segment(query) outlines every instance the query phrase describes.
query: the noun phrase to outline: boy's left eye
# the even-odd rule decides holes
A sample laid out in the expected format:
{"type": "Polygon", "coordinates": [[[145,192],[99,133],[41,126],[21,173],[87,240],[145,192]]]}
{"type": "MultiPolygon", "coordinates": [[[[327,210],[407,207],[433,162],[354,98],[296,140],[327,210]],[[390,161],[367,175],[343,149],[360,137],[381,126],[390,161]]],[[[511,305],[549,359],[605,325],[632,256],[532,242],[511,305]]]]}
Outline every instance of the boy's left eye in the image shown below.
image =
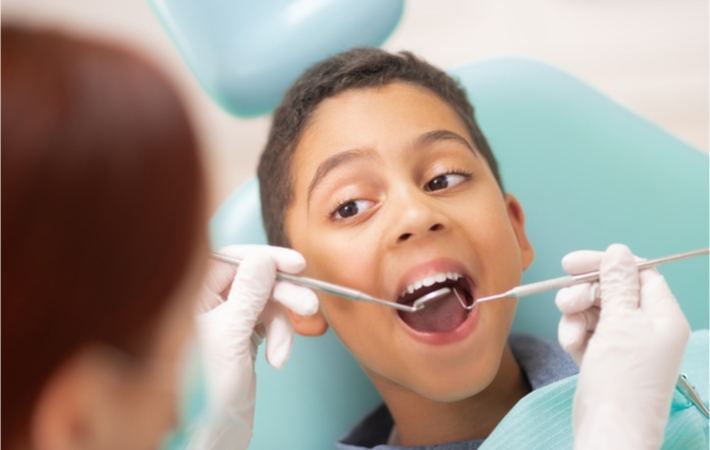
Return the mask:
{"type": "Polygon", "coordinates": [[[464,174],[452,173],[441,175],[434,178],[427,183],[424,188],[425,190],[430,192],[445,189],[459,184],[464,181],[470,177],[470,175],[464,174]]]}

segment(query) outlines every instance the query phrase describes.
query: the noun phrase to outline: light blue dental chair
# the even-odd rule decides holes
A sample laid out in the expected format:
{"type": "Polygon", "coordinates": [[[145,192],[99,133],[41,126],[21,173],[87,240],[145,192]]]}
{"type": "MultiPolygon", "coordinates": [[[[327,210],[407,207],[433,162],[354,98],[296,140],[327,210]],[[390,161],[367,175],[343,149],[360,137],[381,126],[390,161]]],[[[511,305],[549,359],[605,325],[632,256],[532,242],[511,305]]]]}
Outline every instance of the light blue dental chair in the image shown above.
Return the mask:
{"type": "MultiPolygon", "coordinates": [[[[613,242],[626,243],[636,254],[650,258],[708,246],[708,157],[562,71],[534,61],[515,59],[500,59],[466,65],[451,72],[465,86],[476,111],[476,117],[499,162],[506,191],[517,195],[526,213],[528,234],[536,250],[535,261],[524,277],[525,283],[563,275],[559,262],[564,254],[577,249],[604,249],[613,242]]],[[[258,388],[253,449],[332,449],[334,440],[381,399],[347,351],[330,332],[322,338],[297,338],[289,364],[280,371],[270,369],[261,356],[257,364],[258,388]]],[[[214,249],[231,244],[266,243],[261,221],[257,181],[252,178],[236,191],[213,217],[210,230],[214,249]]],[[[708,328],[708,258],[701,258],[660,267],[678,299],[693,329],[708,328]]],[[[515,332],[526,332],[555,340],[559,314],[554,304],[554,292],[521,299],[513,327],[515,332]]]]}

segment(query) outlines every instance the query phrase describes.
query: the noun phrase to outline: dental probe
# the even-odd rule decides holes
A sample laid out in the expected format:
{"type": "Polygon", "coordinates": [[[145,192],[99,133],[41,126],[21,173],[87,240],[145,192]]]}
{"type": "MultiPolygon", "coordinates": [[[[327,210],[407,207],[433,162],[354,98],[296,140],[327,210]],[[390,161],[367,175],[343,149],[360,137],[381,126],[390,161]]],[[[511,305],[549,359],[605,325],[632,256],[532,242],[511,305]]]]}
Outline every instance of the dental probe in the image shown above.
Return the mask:
{"type": "MultiPolygon", "coordinates": [[[[471,310],[477,303],[504,298],[518,298],[544,292],[563,288],[582,283],[599,281],[599,271],[594,271],[580,274],[561,277],[523,285],[514,288],[504,293],[480,298],[475,300],[472,305],[466,305],[454,290],[455,293],[464,308],[471,310]]],[[[638,271],[648,268],[667,263],[709,254],[710,249],[705,248],[644,261],[637,262],[638,271]]]]}
{"type": "MultiPolygon", "coordinates": [[[[351,300],[362,302],[370,302],[408,312],[415,312],[424,308],[426,303],[430,301],[444,296],[450,293],[451,289],[445,287],[431,292],[419,298],[410,306],[373,297],[359,291],[334,284],[311,278],[287,274],[277,271],[276,276],[277,279],[290,282],[294,284],[317,290],[351,300]]],[[[239,266],[242,260],[217,253],[213,251],[210,256],[214,259],[236,266],[239,266]]]]}

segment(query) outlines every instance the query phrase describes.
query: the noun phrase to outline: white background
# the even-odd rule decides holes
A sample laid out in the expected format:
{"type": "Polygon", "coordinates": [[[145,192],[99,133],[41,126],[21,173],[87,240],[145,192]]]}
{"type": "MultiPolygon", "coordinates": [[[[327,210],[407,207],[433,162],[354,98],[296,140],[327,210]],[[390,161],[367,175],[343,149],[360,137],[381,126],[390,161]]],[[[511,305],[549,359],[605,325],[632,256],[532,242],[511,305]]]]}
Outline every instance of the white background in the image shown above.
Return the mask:
{"type": "MultiPolygon", "coordinates": [[[[408,0],[402,22],[384,47],[390,50],[409,50],[445,69],[478,59],[506,55],[524,56],[546,61],[575,75],[639,114],[657,123],[670,132],[704,152],[708,152],[708,60],[708,2],[702,0],[408,0]]],[[[189,104],[208,155],[212,176],[215,208],[240,184],[253,173],[268,130],[269,117],[247,120],[234,118],[221,111],[201,90],[184,64],[145,0],[2,0],[2,20],[56,26],[81,34],[98,35],[121,41],[153,57],[175,80],[189,104]]]]}

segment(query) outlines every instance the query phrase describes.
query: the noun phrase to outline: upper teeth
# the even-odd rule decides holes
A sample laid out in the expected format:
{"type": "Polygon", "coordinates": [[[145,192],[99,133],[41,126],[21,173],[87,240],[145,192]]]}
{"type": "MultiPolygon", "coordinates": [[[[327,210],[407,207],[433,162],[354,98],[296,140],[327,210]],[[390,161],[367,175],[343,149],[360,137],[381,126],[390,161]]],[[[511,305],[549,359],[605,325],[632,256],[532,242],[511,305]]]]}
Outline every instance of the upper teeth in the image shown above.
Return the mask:
{"type": "Polygon", "coordinates": [[[436,283],[441,283],[448,279],[455,281],[465,276],[458,273],[450,272],[443,273],[443,272],[430,276],[426,277],[413,283],[408,286],[401,292],[400,297],[404,296],[408,293],[410,294],[419,289],[423,286],[431,286],[436,283]]]}

